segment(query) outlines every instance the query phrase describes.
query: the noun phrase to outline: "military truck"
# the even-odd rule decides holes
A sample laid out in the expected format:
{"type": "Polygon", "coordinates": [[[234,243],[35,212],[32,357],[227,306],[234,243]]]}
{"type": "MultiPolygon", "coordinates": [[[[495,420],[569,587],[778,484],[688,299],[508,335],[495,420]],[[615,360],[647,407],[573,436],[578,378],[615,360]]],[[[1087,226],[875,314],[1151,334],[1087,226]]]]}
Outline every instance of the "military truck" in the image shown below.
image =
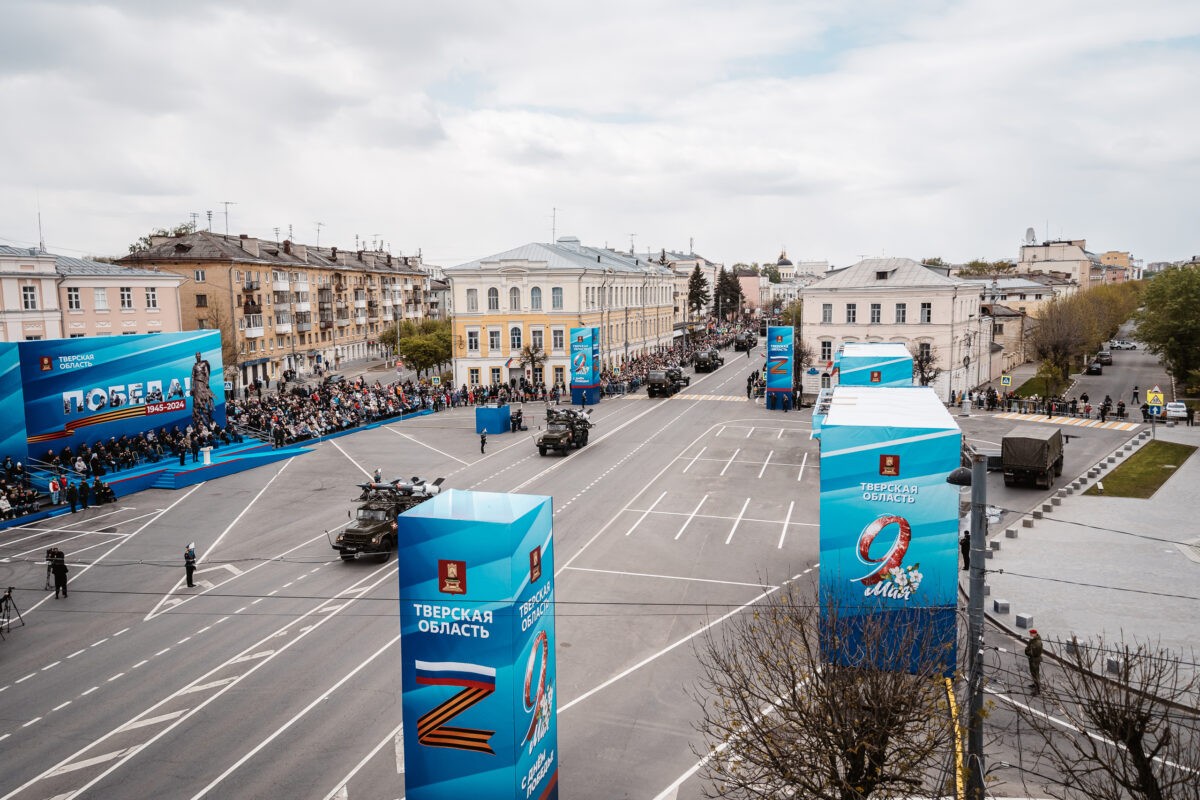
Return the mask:
{"type": "Polygon", "coordinates": [[[398,479],[389,482],[369,482],[360,484],[359,506],[351,515],[352,522],[330,543],[344,561],[352,561],[361,556],[377,556],[381,562],[386,562],[396,547],[397,519],[398,515],[439,493],[444,478],[440,478],[429,484],[416,476],[409,481],[398,479]]]}
{"type": "Polygon", "coordinates": [[[684,376],[681,369],[677,367],[669,367],[662,370],[652,370],[648,373],[647,384],[647,391],[649,398],[658,396],[669,397],[690,384],[690,376],[684,376]]]}
{"type": "Polygon", "coordinates": [[[1002,438],[1001,455],[1005,486],[1031,483],[1038,488],[1050,488],[1056,477],[1063,473],[1063,438],[1059,429],[1047,426],[1025,426],[1013,430],[1002,438]]]}
{"type": "Polygon", "coordinates": [[[751,332],[742,331],[735,335],[734,340],[734,351],[748,351],[754,349],[757,345],[757,337],[751,332]]]}
{"type": "Polygon", "coordinates": [[[715,348],[698,351],[695,355],[693,361],[693,367],[695,372],[699,373],[703,372],[707,373],[715,370],[724,364],[724,360],[719,351],[715,348]]]}
{"type": "Polygon", "coordinates": [[[563,454],[573,447],[577,449],[586,445],[588,441],[589,430],[592,426],[590,421],[591,409],[584,411],[572,408],[563,408],[547,407],[547,429],[536,439],[540,456],[546,456],[551,449],[563,454]]]}

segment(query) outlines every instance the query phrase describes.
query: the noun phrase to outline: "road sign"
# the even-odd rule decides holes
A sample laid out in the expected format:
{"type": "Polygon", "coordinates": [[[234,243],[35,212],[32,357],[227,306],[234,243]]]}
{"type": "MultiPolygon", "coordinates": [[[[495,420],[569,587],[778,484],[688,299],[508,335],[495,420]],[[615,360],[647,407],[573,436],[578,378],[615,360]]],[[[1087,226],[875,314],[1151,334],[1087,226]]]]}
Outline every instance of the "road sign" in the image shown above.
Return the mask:
{"type": "Polygon", "coordinates": [[[1147,411],[1152,416],[1161,416],[1163,409],[1162,405],[1150,405],[1147,411]]]}
{"type": "Polygon", "coordinates": [[[1001,375],[1001,386],[1011,386],[1012,380],[1011,376],[1007,375],[1001,375]]]}
{"type": "Polygon", "coordinates": [[[1159,387],[1155,386],[1154,388],[1147,392],[1146,399],[1147,404],[1152,408],[1165,406],[1163,393],[1159,387]]]}

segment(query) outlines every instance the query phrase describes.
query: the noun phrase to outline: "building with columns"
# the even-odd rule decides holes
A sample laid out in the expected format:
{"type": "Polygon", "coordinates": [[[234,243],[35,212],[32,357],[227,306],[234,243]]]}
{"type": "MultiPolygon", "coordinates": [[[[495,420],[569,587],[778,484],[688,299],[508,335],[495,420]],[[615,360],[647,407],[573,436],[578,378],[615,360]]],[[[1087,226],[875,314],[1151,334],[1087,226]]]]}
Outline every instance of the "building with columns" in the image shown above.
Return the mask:
{"type": "Polygon", "coordinates": [[[566,384],[569,374],[571,327],[600,328],[600,358],[603,369],[618,367],[627,360],[671,344],[674,335],[676,275],[668,265],[603,248],[585,246],[575,237],[565,236],[552,243],[532,243],[443,270],[449,284],[453,321],[454,383],[459,386],[517,382],[523,377],[535,383],[566,384]],[[543,354],[544,361],[538,366],[523,359],[526,348],[543,354]]]}
{"type": "Polygon", "coordinates": [[[179,291],[184,330],[221,328],[225,341],[226,373],[243,385],[258,379],[279,379],[288,368],[302,376],[317,369],[336,370],[347,360],[383,354],[378,336],[404,320],[420,321],[429,316],[429,277],[422,269],[421,256],[397,256],[381,251],[343,251],[336,247],[311,247],[289,241],[277,242],[198,231],[181,236],[152,236],[149,247],[121,259],[118,263],[171,273],[185,279],[179,291]]]}

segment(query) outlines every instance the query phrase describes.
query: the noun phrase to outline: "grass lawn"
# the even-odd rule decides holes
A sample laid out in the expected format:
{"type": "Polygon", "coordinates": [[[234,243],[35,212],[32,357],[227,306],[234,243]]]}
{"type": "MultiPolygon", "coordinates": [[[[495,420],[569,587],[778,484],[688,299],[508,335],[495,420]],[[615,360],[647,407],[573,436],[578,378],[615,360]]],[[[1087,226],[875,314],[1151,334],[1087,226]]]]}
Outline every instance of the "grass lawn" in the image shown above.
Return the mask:
{"type": "MultiPolygon", "coordinates": [[[[1139,498],[1149,498],[1177,471],[1197,448],[1193,446],[1158,440],[1149,442],[1123,463],[1103,478],[1104,495],[1139,498]]],[[[1094,483],[1084,492],[1088,495],[1101,495],[1094,483]]]]}
{"type": "Polygon", "coordinates": [[[1048,396],[1048,390],[1044,379],[1038,376],[1034,376],[1018,387],[1015,392],[1018,397],[1024,398],[1028,398],[1036,395],[1043,398],[1048,396]]]}

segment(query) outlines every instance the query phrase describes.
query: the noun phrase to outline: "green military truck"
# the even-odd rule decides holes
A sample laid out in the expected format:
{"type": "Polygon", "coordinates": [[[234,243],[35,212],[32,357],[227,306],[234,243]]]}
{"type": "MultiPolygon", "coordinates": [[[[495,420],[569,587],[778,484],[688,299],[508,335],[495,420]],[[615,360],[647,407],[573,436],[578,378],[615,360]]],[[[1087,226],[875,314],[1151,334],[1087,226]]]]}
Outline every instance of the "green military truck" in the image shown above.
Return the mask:
{"type": "Polygon", "coordinates": [[[734,350],[739,352],[753,350],[757,345],[757,338],[753,332],[742,331],[736,334],[734,338],[734,350]]]}
{"type": "Polygon", "coordinates": [[[561,408],[548,407],[546,419],[547,423],[546,430],[540,434],[537,440],[538,453],[542,456],[547,455],[549,451],[554,450],[565,455],[570,448],[581,448],[587,444],[589,436],[591,408],[584,411],[572,408],[561,408]]]}
{"type": "Polygon", "coordinates": [[[1046,426],[1023,426],[1013,430],[1004,436],[1001,443],[1001,458],[1005,486],[1028,485],[1047,489],[1052,486],[1054,479],[1062,474],[1064,457],[1063,452],[1063,436],[1058,428],[1046,426]]]}
{"type": "Polygon", "coordinates": [[[429,484],[415,476],[410,482],[399,479],[388,482],[370,482],[357,484],[362,491],[358,498],[360,505],[351,515],[352,522],[330,543],[344,561],[352,561],[361,556],[375,556],[385,563],[396,548],[397,516],[439,493],[444,477],[429,484]]]}
{"type": "Polygon", "coordinates": [[[695,355],[693,361],[693,367],[696,373],[706,373],[714,371],[724,364],[724,360],[719,351],[715,348],[698,351],[695,355]]]}
{"type": "Polygon", "coordinates": [[[670,397],[690,384],[690,376],[684,376],[681,369],[677,367],[670,367],[662,370],[652,370],[648,373],[647,382],[647,395],[652,398],[657,396],[670,397]]]}

